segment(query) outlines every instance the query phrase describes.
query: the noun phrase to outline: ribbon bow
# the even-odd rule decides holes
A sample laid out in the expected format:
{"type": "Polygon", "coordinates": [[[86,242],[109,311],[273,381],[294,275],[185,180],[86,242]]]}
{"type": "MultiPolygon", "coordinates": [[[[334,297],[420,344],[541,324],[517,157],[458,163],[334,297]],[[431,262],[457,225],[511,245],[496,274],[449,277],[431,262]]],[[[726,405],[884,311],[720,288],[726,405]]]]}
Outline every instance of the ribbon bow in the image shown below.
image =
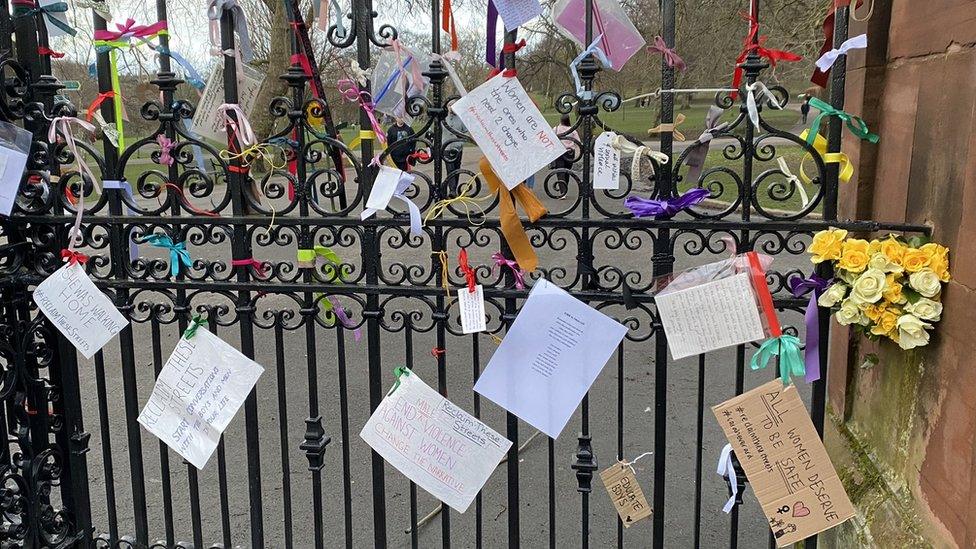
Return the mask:
{"type": "Polygon", "coordinates": [[[648,135],[652,135],[662,133],[672,133],[675,140],[680,141],[685,141],[685,135],[677,127],[685,121],[686,117],[683,113],[678,113],[672,123],[662,123],[647,131],[648,135]]]}
{"type": "Polygon", "coordinates": [[[764,97],[768,99],[768,103],[773,109],[782,110],[782,106],[775,95],[768,89],[764,83],[757,81],[746,85],[747,95],[746,102],[748,115],[754,126],[759,126],[759,116],[756,96],[758,95],[760,100],[764,97]]]}
{"type": "Polygon", "coordinates": [[[240,55],[244,62],[250,62],[253,58],[253,51],[248,32],[246,16],[242,7],[238,4],[238,0],[209,0],[207,12],[210,23],[210,39],[212,47],[220,51],[220,31],[219,22],[223,11],[230,11],[233,18],[234,28],[239,36],[239,43],[240,55]]]}
{"type": "Polygon", "coordinates": [[[578,66],[585,58],[591,54],[595,56],[602,66],[606,68],[612,66],[605,53],[598,45],[604,35],[600,34],[571,62],[569,67],[575,84],[577,98],[584,100],[592,99],[593,91],[585,90],[578,73],[578,66]]]}
{"type": "Polygon", "coordinates": [[[167,23],[165,20],[159,21],[150,25],[136,25],[135,19],[129,18],[122,24],[116,23],[116,30],[98,30],[94,31],[95,46],[110,47],[123,47],[128,45],[131,38],[137,38],[150,39],[167,32],[167,23]]]}
{"type": "Polygon", "coordinates": [[[784,386],[790,385],[791,376],[805,376],[804,362],[800,355],[800,342],[797,337],[785,334],[767,339],[762,343],[757,351],[751,358],[750,366],[752,370],[765,369],[772,356],[780,356],[780,376],[784,386]]]}
{"type": "Polygon", "coordinates": [[[97,110],[105,100],[115,98],[116,94],[112,89],[104,92],[99,93],[93,101],[89,105],[86,112],[86,121],[91,122],[95,116],[97,110]]]}
{"type": "Polygon", "coordinates": [[[731,455],[732,451],[732,444],[726,444],[721,451],[717,467],[717,474],[729,480],[731,494],[722,509],[726,514],[730,513],[735,504],[738,491],[738,481],[731,455]]]}
{"type": "Polygon", "coordinates": [[[638,218],[652,216],[656,218],[664,217],[668,218],[685,209],[700,203],[710,196],[710,190],[702,188],[693,188],[678,197],[662,200],[645,199],[640,197],[631,195],[625,199],[624,204],[638,218]]]}
{"type": "Polygon", "coordinates": [[[484,223],[483,218],[476,223],[472,218],[472,210],[477,210],[478,215],[484,215],[484,210],[479,203],[491,199],[491,195],[478,198],[473,197],[474,183],[474,177],[472,179],[459,186],[455,197],[440,200],[431,206],[425,215],[423,221],[425,226],[432,220],[438,218],[450,209],[453,205],[457,204],[463,206],[469,222],[476,225],[480,225],[484,223]]]}
{"type": "Polygon", "coordinates": [[[831,49],[823,54],[815,63],[818,69],[822,72],[827,72],[841,55],[846,55],[850,50],[857,49],[863,49],[867,48],[867,38],[866,34],[860,34],[845,41],[837,48],[831,49]]]}
{"type": "Polygon", "coordinates": [[[380,124],[376,117],[375,112],[374,104],[368,91],[361,90],[355,82],[349,79],[341,79],[337,81],[337,89],[342,97],[346,100],[352,102],[357,102],[366,114],[370,122],[374,134],[379,140],[382,145],[386,146],[386,137],[380,124]]]}
{"type": "Polygon", "coordinates": [[[705,128],[699,137],[687,150],[685,162],[689,167],[688,180],[694,182],[698,180],[710,147],[710,141],[714,138],[715,134],[722,132],[728,125],[727,121],[718,125],[718,121],[724,112],[722,108],[712,105],[705,117],[705,128]]]}
{"type": "MultiPolygon", "coordinates": [[[[743,69],[740,65],[744,62],[749,53],[754,52],[760,57],[768,59],[772,67],[775,68],[777,61],[793,62],[802,60],[802,57],[789,51],[765,48],[764,44],[768,38],[765,34],[757,37],[759,30],[759,23],[753,16],[743,14],[743,18],[750,23],[750,31],[744,41],[744,47],[736,59],[736,65],[733,77],[732,88],[738,89],[742,81],[743,69]]],[[[738,92],[733,92],[729,95],[734,99],[738,96],[738,92]]]]}
{"type": "Polygon", "coordinates": [[[14,17],[23,17],[32,16],[38,14],[43,14],[47,20],[48,23],[53,25],[71,36],[75,36],[78,32],[64,21],[54,16],[53,14],[60,13],[66,13],[69,5],[65,2],[56,2],[44,6],[36,5],[29,7],[26,5],[16,5],[14,17]]]}
{"type": "Polygon", "coordinates": [[[266,277],[266,270],[264,262],[257,260],[253,258],[237,259],[232,260],[232,266],[246,267],[249,267],[253,269],[258,277],[262,279],[266,277]]]}
{"type": "Polygon", "coordinates": [[[644,157],[648,158],[660,165],[669,163],[670,159],[667,155],[661,152],[652,150],[651,148],[643,145],[637,145],[632,142],[623,135],[616,135],[610,142],[610,146],[619,152],[623,155],[632,154],[631,169],[631,177],[635,180],[640,179],[641,175],[641,162],[644,157]]]}
{"type": "Polygon", "coordinates": [[[196,68],[183,56],[179,53],[171,50],[161,45],[158,45],[153,48],[158,53],[169,57],[179,65],[184,70],[187,82],[189,84],[196,89],[201,91],[205,88],[205,84],[196,68]]]}
{"type": "MultiPolygon", "coordinates": [[[[398,199],[408,207],[410,226],[410,231],[413,236],[419,236],[423,234],[421,213],[418,206],[405,195],[406,191],[414,182],[415,176],[406,172],[402,172],[392,197],[398,199]]],[[[361,214],[361,219],[364,220],[374,215],[379,210],[372,208],[365,208],[361,214]]]]}
{"type": "Polygon", "coordinates": [[[815,136],[819,134],[819,129],[823,118],[831,116],[836,116],[844,122],[849,131],[859,138],[874,143],[879,142],[879,136],[870,132],[864,120],[858,116],[852,115],[840,109],[836,109],[829,104],[815,97],[811,97],[809,101],[810,106],[821,111],[812,122],[806,139],[807,143],[812,145],[815,140],[815,136]]]}
{"type": "Polygon", "coordinates": [[[299,268],[314,268],[317,270],[324,270],[328,282],[337,281],[344,281],[341,271],[342,260],[331,248],[320,245],[316,245],[312,248],[308,249],[299,249],[297,253],[297,257],[299,268]]]}
{"type": "Polygon", "coordinates": [[[257,144],[257,139],[247,118],[240,106],[241,105],[224,103],[217,108],[218,113],[222,115],[226,125],[230,127],[236,134],[242,145],[247,146],[257,144]],[[234,113],[235,117],[231,117],[229,113],[234,113]]]}
{"type": "Polygon", "coordinates": [[[669,48],[663,38],[659,35],[654,37],[654,43],[647,47],[647,51],[653,53],[661,53],[668,66],[680,71],[684,71],[688,68],[686,64],[673,48],[669,48]]]}
{"type": "Polygon", "coordinates": [[[172,140],[163,134],[158,134],[156,140],[160,147],[159,163],[163,165],[172,166],[176,160],[171,156],[171,152],[174,145],[172,140]]]}
{"type": "Polygon", "coordinates": [[[154,233],[143,237],[139,243],[147,243],[155,247],[168,249],[170,253],[170,268],[171,276],[176,276],[180,273],[181,265],[192,268],[192,261],[183,241],[174,243],[170,236],[162,234],[154,233]]]}
{"type": "Polygon", "coordinates": [[[498,195],[500,229],[505,239],[513,253],[516,263],[530,273],[538,267],[538,259],[515,208],[516,203],[520,204],[525,211],[530,222],[534,223],[548,212],[532,191],[525,185],[521,184],[510,190],[502,183],[486,158],[482,157],[479,162],[479,168],[491,192],[498,195]]]}
{"type": "Polygon", "coordinates": [[[466,248],[461,248],[458,257],[459,267],[465,277],[467,286],[469,293],[475,292],[475,287],[477,283],[476,273],[469,263],[466,248]]]}
{"type": "Polygon", "coordinates": [[[796,277],[789,279],[788,283],[791,294],[796,298],[800,298],[810,292],[810,297],[805,312],[806,340],[804,353],[805,371],[806,369],[805,379],[808,383],[821,379],[819,352],[819,336],[818,299],[831,283],[831,279],[825,279],[813,273],[809,278],[796,277]]]}
{"type": "Polygon", "coordinates": [[[524,278],[524,273],[516,261],[508,259],[499,251],[492,254],[491,258],[495,261],[495,267],[500,268],[506,265],[513,272],[515,280],[515,288],[522,291],[525,287],[524,278]]]}
{"type": "MultiPolygon", "coordinates": [[[[824,137],[818,134],[812,134],[814,137],[813,147],[819,154],[825,163],[839,163],[839,179],[843,182],[848,182],[851,178],[854,171],[854,167],[847,154],[842,152],[830,153],[827,150],[827,141],[824,137]]],[[[812,179],[806,174],[804,164],[807,158],[812,158],[812,154],[808,153],[801,158],[799,173],[800,179],[807,184],[811,183],[812,179]]],[[[809,142],[810,130],[804,130],[798,137],[809,142]]]]}
{"type": "Polygon", "coordinates": [[[62,259],[67,259],[69,265],[80,264],[84,264],[88,261],[89,257],[85,254],[68,249],[61,249],[61,255],[62,259]]]}
{"type": "MultiPolygon", "coordinates": [[[[799,194],[802,202],[802,207],[806,207],[809,203],[809,198],[805,190],[804,185],[801,181],[800,178],[793,174],[789,168],[786,158],[778,155],[777,160],[779,170],[783,175],[788,183],[792,183],[799,194]]],[[[801,169],[802,167],[802,160],[801,162],[801,169]]]]}

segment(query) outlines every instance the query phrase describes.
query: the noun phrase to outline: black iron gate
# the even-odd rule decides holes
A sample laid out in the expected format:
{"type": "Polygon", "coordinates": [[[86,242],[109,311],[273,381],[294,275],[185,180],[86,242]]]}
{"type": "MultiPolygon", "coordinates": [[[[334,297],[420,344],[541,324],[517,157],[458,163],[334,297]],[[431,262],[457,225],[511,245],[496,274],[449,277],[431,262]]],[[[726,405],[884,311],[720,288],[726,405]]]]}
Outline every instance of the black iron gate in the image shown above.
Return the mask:
{"type": "MultiPolygon", "coordinates": [[[[253,546],[489,546],[626,545],[658,547],[773,544],[757,506],[736,507],[730,518],[714,512],[726,496],[723,482],[709,470],[723,439],[705,409],[775,374],[745,369],[749,345],[672,364],[648,292],[653,278],[727,253],[727,241],[783,258],[767,277],[785,324],[801,325],[803,302],[788,296],[787,278],[808,272],[804,246],[812,233],[833,224],[857,231],[925,229],[865,222],[836,222],[838,172],[798,137],[747,117],[745,99],[719,94],[715,103],[738,114],[720,134],[722,156],[742,168],[713,167],[689,181],[683,152],[643,181],[626,176],[619,191],[593,191],[590,179],[594,128],[606,127],[599,114],[619,108],[622,98],[609,91],[559,97],[556,109],[571,115],[582,146],[569,169],[549,171],[536,188],[551,212],[528,230],[544,266],[537,272],[632,328],[572,422],[579,437],[542,441],[512,415],[480,402],[470,389],[495,343],[485,335],[462,336],[455,306],[441,287],[464,284],[453,258],[465,247],[486,290],[491,332],[503,336],[525,297],[508,269],[491,270],[489,256],[496,250],[511,257],[497,223],[498,197],[471,219],[461,207],[426,225],[422,238],[408,235],[406,212],[392,209],[364,222],[358,218],[376,170],[368,162],[378,150],[368,131],[355,153],[329,133],[333,121],[317,122],[325,107],[297,57],[284,76],[291,92],[267,106],[280,122],[264,143],[293,168],[250,169],[209,142],[191,137],[184,124],[195,107],[180,96],[165,34],[160,39],[158,102],[147,103],[139,115],[159,124],[155,134],[132,142],[120,153],[105,137],[101,152],[79,137],[76,149],[103,181],[129,181],[109,186],[82,177],[64,137],[46,139],[52,119],[77,115],[77,107],[55,98],[62,85],[52,76],[43,14],[28,0],[0,13],[1,117],[33,131],[34,143],[14,214],[2,220],[2,428],[0,508],[3,546],[210,547],[253,546]],[[406,365],[515,442],[507,458],[465,516],[443,509],[362,445],[355,433],[381,399],[397,365],[406,365]],[[207,468],[199,472],[142,431],[135,420],[168,353],[194,313],[206,316],[207,327],[267,367],[207,468]],[[85,195],[82,231],[88,272],[133,323],[91,361],[79,361],[74,350],[33,307],[30,289],[56,269],[81,195],[85,195]],[[592,479],[599,467],[646,451],[655,453],[637,469],[655,510],[652,523],[625,531],[592,479]],[[656,198],[670,197],[702,185],[725,207],[697,207],[672,219],[634,219],[620,204],[644,182],[656,198]],[[789,202],[798,188],[772,163],[787,141],[813,153],[814,192],[805,206],[785,212],[768,205],[789,202]],[[144,244],[130,257],[130,246],[154,231],[185,243],[194,262],[172,273],[170,257],[144,244]],[[172,141],[171,164],[162,160],[158,135],[172,141]],[[309,266],[318,245],[337,253],[309,266]],[[443,271],[437,256],[445,250],[453,268],[443,271]],[[263,262],[264,277],[249,261],[263,262]]],[[[447,71],[437,58],[429,66],[430,94],[407,102],[419,128],[414,141],[431,154],[420,160],[409,196],[424,210],[457,191],[449,182],[473,177],[446,145],[464,137],[445,125],[447,71]]],[[[373,0],[353,0],[350,32],[331,26],[327,39],[338,48],[355,48],[359,66],[370,67],[372,52],[397,36],[393,26],[374,27],[373,0]]],[[[236,59],[223,56],[225,103],[238,103],[236,59]]],[[[822,429],[825,412],[824,380],[806,393],[815,424],[822,429]]],[[[578,67],[584,90],[598,89],[600,68],[591,56],[578,67]]],[[[662,0],[663,38],[674,45],[675,1],[662,0]]],[[[745,83],[755,83],[767,64],[753,52],[744,61],[745,83]]],[[[834,68],[831,104],[843,107],[844,58],[834,68]]],[[[222,50],[234,49],[234,20],[226,10],[220,18],[222,50]]],[[[439,0],[431,1],[433,53],[441,53],[439,0]]],[[[100,92],[112,89],[107,52],[96,63],[100,92]]],[[[840,150],[841,124],[833,119],[828,132],[829,152],[840,150]]],[[[846,7],[836,16],[835,44],[846,39],[846,7]]],[[[662,121],[673,121],[673,95],[661,93],[662,121]]],[[[662,89],[674,88],[674,72],[664,63],[662,89]]],[[[672,134],[663,133],[659,150],[672,157],[672,134]]],[[[516,48],[506,48],[505,67],[518,67],[516,48]]],[[[158,19],[167,19],[166,1],[156,0],[158,19]]],[[[488,194],[482,180],[472,179],[476,194],[488,194]]],[[[100,110],[109,123],[115,119],[107,101],[100,110]]],[[[789,101],[784,89],[772,87],[779,101],[789,101]]],[[[295,34],[293,52],[308,48],[295,34]]],[[[592,38],[592,15],[587,16],[587,38],[592,38]]],[[[107,24],[93,12],[96,29],[107,24]]]]}

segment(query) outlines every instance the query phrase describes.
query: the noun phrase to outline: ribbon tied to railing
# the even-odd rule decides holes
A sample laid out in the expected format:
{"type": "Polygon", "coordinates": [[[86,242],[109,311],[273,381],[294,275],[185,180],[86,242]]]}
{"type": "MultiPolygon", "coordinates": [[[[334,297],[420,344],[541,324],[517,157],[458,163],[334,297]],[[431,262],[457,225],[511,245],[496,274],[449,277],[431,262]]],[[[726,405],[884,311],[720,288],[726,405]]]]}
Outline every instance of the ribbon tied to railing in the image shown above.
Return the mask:
{"type": "Polygon", "coordinates": [[[692,188],[680,196],[669,199],[659,200],[647,199],[632,195],[625,198],[624,205],[633,213],[636,218],[652,216],[656,218],[662,217],[669,218],[683,210],[700,203],[710,196],[710,190],[702,188],[692,188]]]}
{"type": "Polygon", "coordinates": [[[182,266],[192,269],[192,260],[186,248],[185,242],[174,242],[170,236],[157,233],[146,235],[140,239],[140,243],[147,243],[155,247],[169,250],[170,256],[170,270],[171,276],[177,276],[180,272],[182,266]]]}
{"type": "Polygon", "coordinates": [[[754,126],[759,127],[759,116],[757,100],[761,101],[764,98],[768,100],[768,104],[773,108],[779,110],[783,108],[778,99],[763,82],[757,81],[746,85],[747,95],[746,101],[748,116],[754,126]]]}
{"type": "Polygon", "coordinates": [[[690,145],[685,158],[685,164],[689,166],[688,180],[692,182],[697,182],[703,168],[711,142],[715,135],[725,130],[729,123],[725,122],[719,124],[718,122],[724,111],[724,110],[716,106],[711,106],[705,118],[705,128],[702,133],[696,141],[690,145]]]}
{"type": "Polygon", "coordinates": [[[676,52],[673,48],[669,48],[662,37],[659,35],[654,37],[653,44],[647,47],[647,51],[653,53],[660,53],[668,66],[682,72],[688,69],[685,62],[676,52]]]}
{"type": "Polygon", "coordinates": [[[831,280],[812,274],[809,278],[797,277],[790,278],[788,283],[791,294],[796,298],[800,298],[809,293],[810,297],[805,312],[806,339],[804,353],[805,371],[805,379],[808,383],[821,379],[819,348],[820,330],[819,332],[818,297],[830,286],[831,280]]]}
{"type": "Polygon", "coordinates": [[[491,258],[495,261],[495,269],[499,269],[503,267],[507,267],[512,271],[514,278],[515,288],[519,290],[525,289],[524,272],[517,261],[511,260],[507,258],[500,251],[492,254],[491,258]]]}
{"type": "Polygon", "coordinates": [[[845,41],[837,48],[831,49],[818,58],[815,64],[820,71],[825,72],[829,70],[840,56],[848,54],[850,50],[857,49],[863,49],[867,48],[867,34],[860,34],[845,41]]]}
{"type": "MultiPolygon", "coordinates": [[[[848,182],[854,174],[854,167],[847,154],[842,152],[832,153],[828,153],[827,141],[821,134],[811,134],[814,136],[813,147],[821,157],[824,163],[839,163],[839,172],[838,176],[841,182],[848,182]]],[[[808,158],[812,158],[811,153],[806,153],[801,159],[799,171],[799,178],[806,184],[812,183],[812,179],[807,174],[805,168],[805,163],[808,158]]],[[[805,130],[798,136],[809,143],[810,130],[805,130]]]]}
{"type": "MultiPolygon", "coordinates": [[[[736,65],[733,77],[732,88],[738,89],[741,84],[744,70],[741,65],[750,53],[754,52],[759,56],[768,60],[774,69],[778,61],[794,62],[802,60],[802,57],[789,51],[766,48],[764,44],[768,37],[764,35],[759,36],[759,23],[752,15],[742,14],[742,17],[750,23],[750,30],[744,41],[744,47],[736,59],[736,65]]],[[[729,95],[734,99],[738,97],[738,92],[733,92],[729,95]]]]}
{"type": "Polygon", "coordinates": [[[223,117],[226,126],[229,126],[236,135],[242,146],[249,146],[257,144],[257,139],[247,118],[240,105],[224,103],[217,108],[218,113],[223,117]],[[230,113],[236,115],[231,118],[230,113]]]}
{"type": "Polygon", "coordinates": [[[779,356],[780,377],[784,386],[790,385],[791,377],[805,376],[805,367],[800,351],[800,341],[796,336],[784,334],[766,339],[752,357],[750,363],[751,370],[765,369],[773,356],[779,356]]]}
{"type": "Polygon", "coordinates": [[[373,133],[384,147],[386,144],[386,136],[375,114],[374,104],[368,91],[361,90],[355,81],[348,79],[341,79],[337,81],[337,89],[342,97],[348,101],[358,103],[365,113],[366,113],[371,125],[373,133]]]}
{"type": "Polygon", "coordinates": [[[253,58],[253,50],[249,36],[246,16],[243,9],[236,0],[209,0],[208,4],[207,13],[210,24],[210,37],[211,47],[222,53],[220,37],[220,20],[223,11],[230,11],[233,18],[233,26],[239,37],[238,43],[235,50],[239,50],[241,61],[250,62],[253,58]]]}
{"type": "Polygon", "coordinates": [[[871,143],[877,143],[879,140],[879,136],[870,132],[866,124],[863,119],[840,109],[835,108],[829,104],[815,97],[811,97],[809,101],[810,106],[819,110],[820,112],[813,120],[809,129],[806,140],[808,144],[814,144],[815,136],[819,134],[819,130],[822,120],[826,117],[835,116],[842,120],[851,133],[863,140],[867,140],[871,143]]]}
{"type": "MultiPolygon", "coordinates": [[[[414,176],[406,176],[399,179],[392,197],[399,200],[407,206],[409,215],[410,229],[410,233],[414,236],[421,236],[423,233],[423,228],[422,216],[418,206],[412,200],[406,196],[406,192],[414,182],[414,176]]],[[[369,208],[365,208],[361,214],[361,218],[364,220],[377,213],[378,209],[369,208]]]]}
{"type": "Polygon", "coordinates": [[[159,157],[159,163],[162,165],[171,166],[174,164],[175,160],[171,153],[174,146],[173,141],[164,134],[158,134],[156,140],[160,148],[159,157]]]}
{"type": "Polygon", "coordinates": [[[47,55],[53,58],[58,59],[65,57],[66,53],[56,51],[48,47],[44,46],[38,46],[38,55],[47,55]]]}
{"type": "Polygon", "coordinates": [[[466,248],[461,248],[458,257],[459,267],[465,277],[467,287],[469,292],[473,293],[476,289],[477,282],[476,273],[469,263],[466,248]]]}
{"type": "Polygon", "coordinates": [[[642,162],[643,158],[647,158],[660,165],[667,164],[670,160],[668,156],[662,152],[656,151],[647,146],[635,144],[622,134],[619,134],[610,141],[610,146],[619,152],[623,155],[632,155],[631,168],[631,176],[633,180],[640,179],[642,171],[642,162]]]}
{"type": "Polygon", "coordinates": [[[253,269],[258,278],[264,279],[266,276],[266,267],[264,262],[250,257],[252,258],[240,259],[232,259],[232,266],[253,269]]]}
{"type": "Polygon", "coordinates": [[[463,206],[469,223],[476,225],[480,225],[484,223],[483,218],[476,221],[472,219],[472,211],[477,209],[477,213],[483,215],[484,210],[479,203],[492,199],[490,195],[479,198],[474,198],[474,185],[475,179],[472,178],[457,188],[457,196],[450,198],[440,200],[431,206],[426,213],[423,220],[425,226],[432,220],[440,217],[449,210],[452,206],[457,205],[463,206]]]}
{"type": "Polygon", "coordinates": [[[717,474],[728,480],[731,494],[722,509],[725,514],[730,513],[736,502],[738,491],[738,481],[731,455],[732,449],[731,444],[726,444],[721,451],[717,466],[717,474]]]}
{"type": "Polygon", "coordinates": [[[801,181],[801,179],[792,173],[784,156],[778,156],[776,160],[778,164],[779,170],[783,175],[787,182],[792,184],[799,194],[801,199],[802,207],[806,207],[809,202],[809,198],[806,192],[804,185],[801,181]]]}
{"type": "Polygon", "coordinates": [[[677,128],[686,120],[686,116],[682,113],[678,113],[675,117],[674,121],[669,123],[661,123],[654,127],[647,130],[647,135],[652,135],[664,133],[671,133],[675,141],[685,141],[685,135],[677,128]]]}
{"type": "Polygon", "coordinates": [[[62,259],[66,259],[69,265],[80,264],[84,264],[88,261],[89,257],[81,252],[77,252],[73,250],[69,249],[62,249],[60,254],[62,259]]]}
{"type": "Polygon", "coordinates": [[[605,53],[599,46],[603,35],[600,34],[571,62],[569,68],[575,84],[576,94],[581,100],[588,100],[592,98],[593,94],[592,90],[585,90],[578,72],[578,66],[584,59],[590,55],[594,56],[604,68],[609,68],[611,64],[605,53]]]}
{"type": "MultiPolygon", "coordinates": [[[[95,131],[95,127],[90,123],[75,117],[56,117],[52,121],[48,131],[48,142],[52,144],[57,143],[57,133],[60,132],[64,139],[65,143],[75,160],[77,169],[82,179],[79,201],[76,205],[76,214],[74,223],[69,232],[69,250],[73,251],[75,246],[82,242],[81,225],[84,207],[85,187],[84,183],[87,177],[97,189],[98,181],[78,149],[71,130],[71,125],[76,124],[91,133],[95,131]]],[[[64,193],[70,198],[67,186],[64,193]]]]}
{"type": "Polygon", "coordinates": [[[74,37],[78,31],[65,22],[54,15],[68,12],[68,4],[65,2],[57,2],[42,6],[35,3],[34,0],[20,1],[12,1],[15,9],[13,15],[15,18],[31,16],[42,14],[46,19],[48,23],[74,37]]]}
{"type": "Polygon", "coordinates": [[[526,233],[515,207],[516,202],[525,210],[528,220],[533,223],[546,214],[547,210],[529,188],[523,184],[517,185],[514,189],[510,190],[502,183],[486,158],[482,157],[479,162],[479,168],[488,186],[490,192],[498,195],[499,213],[499,219],[501,231],[513,254],[516,262],[528,272],[534,271],[538,265],[538,258],[526,233]]]}

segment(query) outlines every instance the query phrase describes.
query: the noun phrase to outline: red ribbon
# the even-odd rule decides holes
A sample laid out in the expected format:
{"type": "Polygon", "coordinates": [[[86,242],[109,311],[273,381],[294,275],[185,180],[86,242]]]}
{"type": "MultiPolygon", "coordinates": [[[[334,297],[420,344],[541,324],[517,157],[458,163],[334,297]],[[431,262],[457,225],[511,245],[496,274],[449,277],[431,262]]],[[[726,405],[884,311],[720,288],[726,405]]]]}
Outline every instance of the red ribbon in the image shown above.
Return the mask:
{"type": "Polygon", "coordinates": [[[773,300],[768,287],[765,276],[765,272],[756,252],[751,251],[746,253],[750,267],[750,272],[752,280],[752,284],[755,290],[772,336],[777,338],[783,334],[775,312],[774,307],[773,300]]]}
{"type": "MultiPolygon", "coordinates": [[[[292,64],[298,64],[302,69],[306,76],[312,79],[313,73],[310,62],[306,54],[302,53],[300,54],[293,54],[290,59],[292,64]]],[[[320,97],[315,86],[311,86],[313,95],[316,98],[320,97]]]]}
{"type": "MultiPolygon", "coordinates": [[[[740,65],[744,62],[749,53],[754,52],[760,57],[768,59],[774,69],[778,60],[792,62],[802,60],[802,57],[789,51],[765,48],[763,45],[769,36],[763,35],[758,35],[759,29],[759,23],[755,17],[743,14],[742,17],[750,23],[750,30],[744,42],[744,47],[736,59],[736,66],[733,77],[732,88],[738,89],[741,84],[743,73],[743,69],[740,65]]],[[[738,96],[738,91],[729,94],[734,99],[738,96]]]]}
{"type": "Polygon", "coordinates": [[[438,357],[446,354],[446,349],[441,348],[437,347],[433,347],[431,350],[431,354],[434,358],[438,358],[438,357]]]}
{"type": "Polygon", "coordinates": [[[461,248],[458,258],[460,268],[465,277],[469,293],[475,292],[475,287],[477,282],[476,278],[476,274],[473,268],[468,264],[468,256],[465,248],[461,248]]]}
{"type": "Polygon", "coordinates": [[[54,58],[62,58],[67,54],[55,51],[47,47],[43,46],[39,46],[37,50],[39,55],[48,55],[54,58]]]}
{"type": "Polygon", "coordinates": [[[503,46],[502,51],[503,54],[509,54],[514,53],[526,46],[526,41],[524,38],[519,41],[514,43],[507,43],[503,46]]]}
{"type": "Polygon", "coordinates": [[[61,255],[62,259],[68,259],[68,265],[79,264],[84,264],[88,261],[89,257],[82,253],[67,249],[61,249],[61,255]]]}
{"type": "Polygon", "coordinates": [[[115,98],[115,93],[111,90],[99,93],[87,109],[86,118],[90,123],[93,119],[95,112],[106,99],[115,98]]]}
{"type": "Polygon", "coordinates": [[[232,260],[232,266],[249,267],[253,268],[257,275],[262,278],[266,276],[265,268],[263,262],[257,260],[253,258],[248,258],[246,259],[236,259],[232,260]]]}

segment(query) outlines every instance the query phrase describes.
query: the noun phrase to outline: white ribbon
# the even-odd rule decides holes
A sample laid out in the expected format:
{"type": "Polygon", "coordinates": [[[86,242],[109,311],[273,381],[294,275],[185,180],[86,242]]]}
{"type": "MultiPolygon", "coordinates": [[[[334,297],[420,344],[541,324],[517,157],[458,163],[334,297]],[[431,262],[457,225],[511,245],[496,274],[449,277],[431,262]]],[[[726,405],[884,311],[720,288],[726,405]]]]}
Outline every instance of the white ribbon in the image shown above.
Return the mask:
{"type": "Polygon", "coordinates": [[[465,96],[467,91],[450,61],[460,59],[460,53],[453,51],[443,55],[435,53],[431,55],[436,59],[440,60],[451,79],[460,96],[465,96]]]}
{"type": "Polygon", "coordinates": [[[207,12],[210,23],[210,39],[212,47],[220,51],[220,31],[219,22],[223,11],[230,11],[234,21],[234,28],[239,36],[239,46],[244,62],[250,62],[253,58],[253,51],[248,32],[246,17],[242,7],[238,4],[238,0],[209,0],[207,12]]]}
{"type": "Polygon", "coordinates": [[[800,195],[802,203],[802,207],[806,207],[808,205],[809,201],[808,195],[806,194],[804,186],[799,178],[790,171],[786,159],[782,156],[777,157],[777,162],[781,171],[788,182],[792,182],[800,195]]]}
{"type": "Polygon", "coordinates": [[[244,112],[238,104],[232,104],[224,103],[218,107],[217,111],[223,116],[226,124],[231,126],[237,134],[242,146],[249,146],[257,143],[257,139],[244,112]],[[236,121],[228,115],[228,111],[235,113],[237,119],[236,121]]]}
{"type": "Polygon", "coordinates": [[[594,39],[592,43],[583,50],[570,64],[570,70],[575,84],[577,97],[583,100],[591,99],[593,92],[584,90],[579,76],[577,67],[589,54],[593,54],[603,67],[610,67],[611,64],[604,52],[598,45],[604,35],[600,34],[594,39]]]}
{"type": "Polygon", "coordinates": [[[371,69],[369,68],[364,69],[359,65],[357,60],[351,60],[349,68],[350,77],[361,86],[365,87],[367,85],[368,79],[371,73],[371,69]]]}
{"type": "Polygon", "coordinates": [[[839,48],[832,49],[824,53],[815,63],[818,69],[822,72],[827,72],[841,55],[846,55],[850,50],[857,49],[867,49],[867,38],[866,34],[860,34],[843,42],[839,48]]]}
{"type": "Polygon", "coordinates": [[[84,120],[74,117],[61,116],[53,119],[48,132],[48,143],[56,143],[57,135],[59,130],[65,140],[66,145],[75,158],[77,170],[82,177],[81,191],[77,207],[75,220],[69,232],[69,250],[73,251],[75,247],[84,241],[80,231],[84,205],[85,188],[84,190],[85,175],[91,180],[94,186],[98,188],[98,181],[78,150],[71,129],[71,124],[77,124],[89,132],[94,132],[95,127],[84,120]]]}
{"type": "MultiPolygon", "coordinates": [[[[403,171],[392,197],[397,199],[404,203],[407,207],[409,212],[410,226],[410,231],[413,236],[419,236],[423,234],[422,225],[422,218],[420,210],[416,204],[406,197],[405,192],[413,183],[415,176],[403,171]]],[[[365,208],[361,214],[361,219],[365,220],[377,213],[379,210],[371,208],[365,208]]]]}
{"type": "Polygon", "coordinates": [[[718,460],[717,473],[724,478],[728,478],[731,489],[731,495],[723,507],[723,512],[730,513],[736,502],[736,497],[738,493],[738,489],[737,478],[731,456],[732,449],[731,444],[726,444],[723,448],[718,460]]]}
{"type": "Polygon", "coordinates": [[[631,177],[635,180],[640,178],[641,172],[641,161],[644,156],[661,165],[669,163],[670,159],[667,155],[643,145],[637,146],[622,135],[616,135],[610,142],[610,146],[619,152],[623,155],[633,154],[631,165],[631,177]]]}
{"type": "Polygon", "coordinates": [[[747,95],[746,100],[748,115],[754,126],[759,126],[759,118],[756,95],[758,95],[760,100],[764,97],[768,98],[771,105],[774,109],[781,110],[783,108],[774,94],[761,82],[758,81],[757,82],[746,85],[747,95]]]}

